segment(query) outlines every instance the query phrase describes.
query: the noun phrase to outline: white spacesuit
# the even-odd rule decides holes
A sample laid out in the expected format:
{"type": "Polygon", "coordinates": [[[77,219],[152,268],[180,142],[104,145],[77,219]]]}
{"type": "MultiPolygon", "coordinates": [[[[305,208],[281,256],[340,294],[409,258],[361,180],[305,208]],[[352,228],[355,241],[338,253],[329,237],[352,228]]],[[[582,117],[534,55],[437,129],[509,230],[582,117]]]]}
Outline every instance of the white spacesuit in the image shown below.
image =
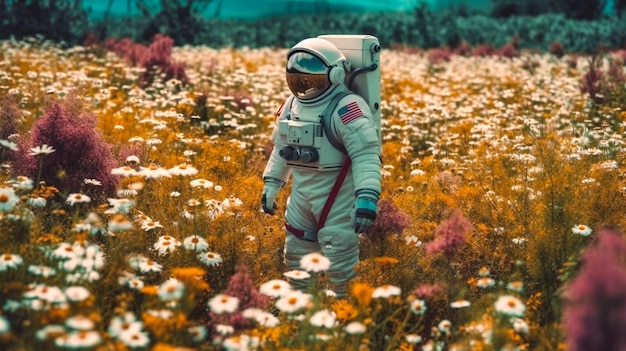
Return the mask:
{"type": "MultiPolygon", "coordinates": [[[[329,41],[321,38],[310,38],[302,41],[289,50],[287,56],[286,79],[293,96],[285,101],[278,112],[277,125],[272,136],[274,147],[263,174],[264,186],[262,199],[264,211],[272,215],[277,208],[275,200],[278,193],[292,175],[292,188],[286,209],[286,236],[284,259],[288,270],[301,270],[300,259],[310,252],[320,252],[330,260],[332,266],[325,273],[337,297],[345,297],[349,282],[357,274],[353,268],[359,261],[358,233],[365,231],[375,220],[377,203],[381,190],[381,148],[378,128],[367,102],[360,96],[350,92],[345,83],[346,73],[350,73],[350,65],[340,50],[329,41]],[[322,117],[336,95],[340,97],[334,111],[327,112],[328,121],[323,124],[322,117]],[[344,167],[344,179],[338,190],[332,190],[344,167]]],[[[295,287],[302,290],[308,286],[308,281],[292,281],[295,287]]]]}

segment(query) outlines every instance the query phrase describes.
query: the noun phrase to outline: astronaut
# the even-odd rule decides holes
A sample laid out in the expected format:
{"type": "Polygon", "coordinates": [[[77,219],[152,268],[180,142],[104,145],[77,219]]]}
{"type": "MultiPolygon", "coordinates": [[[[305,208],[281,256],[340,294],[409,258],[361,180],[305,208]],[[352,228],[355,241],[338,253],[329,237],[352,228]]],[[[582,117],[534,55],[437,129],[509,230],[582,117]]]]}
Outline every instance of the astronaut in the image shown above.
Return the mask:
{"type": "MultiPolygon", "coordinates": [[[[378,129],[367,102],[359,95],[351,92],[345,84],[345,76],[350,73],[350,64],[341,51],[329,41],[321,38],[308,38],[295,45],[287,52],[286,81],[293,95],[286,100],[278,111],[277,124],[272,135],[274,146],[263,174],[264,186],[262,200],[264,213],[274,214],[278,207],[275,201],[279,192],[291,176],[292,186],[286,209],[284,260],[287,270],[302,270],[300,260],[305,254],[319,251],[330,260],[331,266],[325,273],[331,289],[339,299],[347,294],[349,281],[356,276],[355,266],[359,261],[358,234],[367,230],[376,218],[377,203],[381,190],[381,148],[378,129]],[[333,111],[326,111],[335,96],[339,99],[333,111]],[[325,113],[330,117],[326,122],[323,117],[325,113]]],[[[311,282],[304,280],[293,280],[291,285],[300,290],[305,290],[311,282]]]]}

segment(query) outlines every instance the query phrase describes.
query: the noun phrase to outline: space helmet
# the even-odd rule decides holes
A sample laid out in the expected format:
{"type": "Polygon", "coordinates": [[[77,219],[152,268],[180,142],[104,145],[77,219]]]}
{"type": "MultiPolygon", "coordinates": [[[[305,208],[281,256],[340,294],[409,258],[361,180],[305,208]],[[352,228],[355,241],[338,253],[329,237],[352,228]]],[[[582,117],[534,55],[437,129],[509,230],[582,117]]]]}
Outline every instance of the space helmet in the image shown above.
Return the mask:
{"type": "Polygon", "coordinates": [[[287,53],[286,80],[289,88],[296,98],[303,102],[314,102],[322,100],[327,96],[339,85],[344,83],[346,72],[349,68],[349,63],[341,51],[333,44],[329,41],[321,38],[309,38],[303,40],[291,48],[287,53]]]}

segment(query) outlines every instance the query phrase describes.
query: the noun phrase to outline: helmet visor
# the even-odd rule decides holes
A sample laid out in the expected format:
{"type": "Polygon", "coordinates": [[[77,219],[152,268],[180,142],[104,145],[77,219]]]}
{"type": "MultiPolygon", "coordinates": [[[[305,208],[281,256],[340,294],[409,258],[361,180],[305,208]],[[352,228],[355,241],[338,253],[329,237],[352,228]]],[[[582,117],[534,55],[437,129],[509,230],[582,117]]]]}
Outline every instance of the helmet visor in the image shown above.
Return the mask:
{"type": "Polygon", "coordinates": [[[297,98],[305,100],[313,99],[324,93],[331,85],[328,75],[328,68],[324,62],[319,58],[306,52],[296,52],[289,56],[286,71],[286,77],[287,83],[291,91],[297,98]]]}

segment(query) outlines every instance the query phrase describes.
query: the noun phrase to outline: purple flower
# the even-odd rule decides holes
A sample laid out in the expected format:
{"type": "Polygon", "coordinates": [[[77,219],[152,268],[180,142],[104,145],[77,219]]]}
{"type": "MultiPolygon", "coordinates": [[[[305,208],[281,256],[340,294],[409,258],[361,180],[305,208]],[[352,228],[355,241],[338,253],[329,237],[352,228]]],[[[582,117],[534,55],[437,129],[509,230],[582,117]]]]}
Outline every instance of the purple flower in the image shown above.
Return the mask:
{"type": "Polygon", "coordinates": [[[589,65],[589,69],[584,75],[582,79],[581,88],[581,92],[587,94],[595,103],[600,103],[604,100],[603,95],[605,88],[605,74],[601,69],[602,61],[600,56],[593,56],[590,60],[589,65]]]}
{"type": "Polygon", "coordinates": [[[420,299],[427,299],[431,297],[437,293],[444,291],[446,288],[445,283],[439,282],[441,283],[433,284],[435,285],[428,284],[424,284],[417,287],[412,293],[420,299]]]}
{"type": "Polygon", "coordinates": [[[572,351],[595,350],[626,350],[626,336],[623,332],[623,328],[626,323],[626,267],[624,259],[626,255],[626,242],[621,233],[612,229],[604,228],[598,231],[597,240],[594,245],[586,249],[582,256],[582,266],[578,276],[564,287],[564,300],[563,319],[566,335],[567,349],[572,351]]]}
{"type": "Polygon", "coordinates": [[[549,51],[551,54],[559,58],[563,57],[566,53],[564,48],[561,42],[555,40],[550,44],[549,51]]]}
{"type": "Polygon", "coordinates": [[[437,64],[446,61],[450,61],[450,60],[452,53],[451,49],[448,47],[443,47],[439,48],[435,48],[428,50],[428,59],[431,64],[437,64]]]}
{"type": "Polygon", "coordinates": [[[19,130],[18,122],[20,118],[20,109],[18,104],[15,100],[14,96],[6,95],[0,99],[0,139],[8,139],[9,135],[17,134],[19,130]]]}
{"type": "Polygon", "coordinates": [[[518,51],[514,45],[510,43],[509,43],[505,45],[499,50],[499,54],[503,57],[508,58],[512,58],[520,56],[518,51]]]}
{"type": "Polygon", "coordinates": [[[622,67],[623,64],[619,63],[615,60],[611,60],[608,68],[607,75],[610,79],[609,80],[610,85],[611,83],[613,89],[617,89],[625,83],[626,83],[626,75],[623,70],[622,67]]]}
{"type": "Polygon", "coordinates": [[[435,235],[435,239],[425,245],[427,254],[443,253],[448,259],[461,248],[464,246],[467,240],[467,234],[473,230],[473,226],[470,222],[460,211],[455,209],[449,217],[436,228],[435,235]]]}
{"type": "Polygon", "coordinates": [[[472,56],[479,57],[491,56],[492,55],[497,51],[494,47],[489,44],[481,44],[474,48],[471,53],[472,56]]]}
{"type": "Polygon", "coordinates": [[[188,83],[188,78],[185,72],[183,64],[172,61],[173,40],[169,37],[165,35],[157,34],[149,46],[138,44],[127,38],[119,39],[110,39],[106,41],[105,47],[109,50],[126,59],[132,65],[140,66],[146,69],[139,78],[140,85],[145,88],[153,83],[159,73],[164,74],[163,80],[178,79],[184,84],[188,83]],[[159,72],[155,71],[155,66],[159,72]]]}
{"type": "Polygon", "coordinates": [[[117,163],[113,157],[110,146],[105,142],[97,127],[97,119],[95,115],[86,110],[80,99],[70,95],[66,100],[54,100],[47,107],[43,114],[34,125],[27,139],[21,140],[21,150],[29,150],[34,147],[45,145],[52,147],[55,151],[42,157],[24,152],[15,160],[15,170],[17,174],[45,181],[47,185],[54,185],[63,193],[72,193],[81,192],[84,179],[95,179],[103,184],[88,195],[95,200],[103,200],[113,195],[119,180],[116,176],[112,175],[110,171],[117,163]]]}

